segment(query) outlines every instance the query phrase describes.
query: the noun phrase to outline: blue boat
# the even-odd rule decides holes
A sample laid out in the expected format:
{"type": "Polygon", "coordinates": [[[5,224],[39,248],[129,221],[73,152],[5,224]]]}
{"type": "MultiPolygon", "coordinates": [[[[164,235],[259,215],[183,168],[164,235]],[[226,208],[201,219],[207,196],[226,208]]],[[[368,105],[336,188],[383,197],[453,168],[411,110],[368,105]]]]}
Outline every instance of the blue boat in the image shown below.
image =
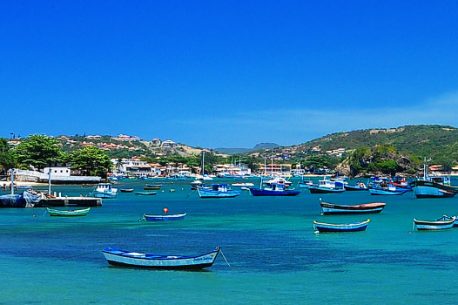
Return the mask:
{"type": "Polygon", "coordinates": [[[451,185],[450,177],[444,176],[432,176],[428,175],[427,170],[426,164],[424,164],[424,172],[423,177],[412,182],[413,187],[416,198],[445,198],[454,197],[458,192],[458,188],[451,185]]]}
{"type": "Polygon", "coordinates": [[[195,256],[175,255],[169,255],[153,254],[134,252],[113,248],[105,248],[102,252],[109,264],[117,266],[134,267],[140,268],[161,269],[192,270],[196,270],[212,266],[217,257],[220,252],[220,248],[218,247],[211,252],[195,256]]]}
{"type": "Polygon", "coordinates": [[[409,192],[409,190],[405,189],[400,189],[394,186],[390,185],[386,187],[380,186],[376,186],[369,188],[369,191],[371,195],[402,195],[407,192],[409,192]]]}
{"type": "Polygon", "coordinates": [[[456,217],[454,216],[451,217],[446,215],[443,215],[443,216],[434,221],[426,220],[421,220],[415,219],[413,220],[415,229],[420,230],[443,230],[453,228],[455,225],[456,217]]]}
{"type": "Polygon", "coordinates": [[[368,189],[368,188],[364,183],[360,182],[358,184],[354,185],[345,184],[344,186],[345,190],[350,191],[367,191],[368,189]]]}
{"type": "Polygon", "coordinates": [[[300,191],[292,189],[286,189],[285,185],[283,184],[270,184],[270,185],[263,188],[251,188],[249,189],[250,191],[253,196],[295,196],[300,194],[300,191]]]}
{"type": "Polygon", "coordinates": [[[35,192],[31,190],[27,190],[21,194],[17,194],[11,193],[13,194],[0,195],[0,208],[17,208],[32,207],[36,204],[40,202],[42,198],[40,194],[35,192]]]}
{"type": "Polygon", "coordinates": [[[146,221],[154,222],[167,221],[173,221],[185,219],[186,213],[181,213],[183,214],[174,214],[166,215],[168,214],[162,215],[152,215],[144,214],[144,216],[143,216],[146,221]]]}
{"type": "Polygon", "coordinates": [[[307,188],[309,189],[310,193],[341,193],[345,191],[344,185],[344,181],[336,181],[330,180],[325,177],[324,179],[319,181],[318,185],[312,184],[314,185],[309,185],[307,188]]]}
{"type": "Polygon", "coordinates": [[[213,184],[210,186],[206,186],[204,185],[198,188],[197,190],[200,198],[231,198],[239,196],[241,192],[236,190],[232,190],[229,186],[228,184],[213,184]]]}
{"type": "Polygon", "coordinates": [[[99,183],[93,193],[93,196],[97,198],[103,198],[107,199],[110,198],[114,198],[118,195],[117,194],[118,189],[113,187],[112,187],[111,183],[99,183]]]}
{"type": "Polygon", "coordinates": [[[356,223],[344,224],[336,224],[314,221],[313,224],[316,233],[329,232],[348,232],[365,231],[370,221],[370,218],[365,221],[356,223]]]}

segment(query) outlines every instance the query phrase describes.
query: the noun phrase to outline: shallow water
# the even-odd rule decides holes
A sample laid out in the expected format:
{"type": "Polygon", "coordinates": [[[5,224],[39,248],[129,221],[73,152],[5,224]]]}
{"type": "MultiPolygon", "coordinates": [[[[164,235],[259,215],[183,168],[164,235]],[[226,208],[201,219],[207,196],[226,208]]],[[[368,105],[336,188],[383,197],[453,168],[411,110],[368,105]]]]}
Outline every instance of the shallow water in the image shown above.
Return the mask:
{"type": "MultiPolygon", "coordinates": [[[[442,304],[456,304],[458,293],[454,278],[458,265],[458,229],[439,232],[416,232],[412,230],[412,218],[434,219],[444,214],[454,215],[458,213],[458,198],[442,199],[415,199],[412,193],[399,196],[372,196],[366,192],[346,192],[342,194],[313,195],[304,190],[298,197],[251,197],[248,191],[233,199],[200,199],[195,191],[191,191],[187,182],[167,182],[156,196],[139,196],[132,193],[119,193],[117,198],[104,200],[103,207],[91,209],[89,216],[74,218],[49,217],[44,209],[0,209],[0,271],[3,281],[0,304],[170,304],[368,304],[431,304],[439,299],[442,304]],[[220,245],[231,267],[220,256],[212,267],[203,272],[161,271],[130,269],[108,266],[100,250],[109,246],[165,254],[200,254],[220,245]],[[388,204],[380,215],[320,216],[319,197],[329,202],[353,204],[372,201],[383,201],[388,204]],[[313,232],[312,221],[343,222],[360,221],[368,218],[372,220],[366,232],[339,234],[317,234],[313,232]],[[161,213],[166,206],[170,213],[189,213],[183,221],[164,223],[147,223],[140,220],[144,213],[161,213]]],[[[56,186],[53,190],[69,195],[88,194],[93,188],[78,186],[56,186]]],[[[142,190],[145,181],[121,183],[117,187],[133,187],[138,191],[142,190]]]]}

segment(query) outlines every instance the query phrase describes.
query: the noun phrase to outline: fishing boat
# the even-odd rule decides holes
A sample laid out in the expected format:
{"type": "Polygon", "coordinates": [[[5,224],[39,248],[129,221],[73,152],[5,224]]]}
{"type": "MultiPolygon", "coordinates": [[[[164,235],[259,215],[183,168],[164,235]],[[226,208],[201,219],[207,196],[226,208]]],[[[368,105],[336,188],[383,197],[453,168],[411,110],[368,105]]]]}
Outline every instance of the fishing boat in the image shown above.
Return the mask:
{"type": "Polygon", "coordinates": [[[156,195],[157,193],[158,192],[150,191],[142,191],[134,193],[137,195],[147,196],[156,195]]]}
{"type": "Polygon", "coordinates": [[[250,191],[253,196],[295,196],[300,194],[299,190],[290,189],[286,189],[286,186],[283,184],[269,184],[271,185],[261,188],[250,188],[250,191]]]}
{"type": "Polygon", "coordinates": [[[206,186],[204,185],[198,188],[197,190],[200,198],[231,198],[236,197],[240,195],[240,191],[234,190],[233,190],[226,184],[213,184],[210,186],[206,186]]]}
{"type": "Polygon", "coordinates": [[[186,213],[181,213],[183,214],[172,214],[156,215],[144,214],[143,219],[144,217],[144,220],[152,222],[167,221],[173,221],[185,219],[186,213]]]}
{"type": "Polygon", "coordinates": [[[337,181],[329,180],[326,176],[325,178],[319,181],[318,185],[314,184],[308,186],[310,193],[340,193],[345,191],[344,184],[342,181],[337,181]]]}
{"type": "Polygon", "coordinates": [[[80,209],[76,210],[59,210],[55,209],[47,208],[47,211],[50,216],[72,217],[77,216],[84,216],[88,214],[91,208],[80,209]]]}
{"type": "Polygon", "coordinates": [[[376,185],[368,189],[371,195],[402,195],[407,192],[410,190],[404,189],[400,189],[392,185],[384,186],[378,185],[376,185]]]}
{"type": "Polygon", "coordinates": [[[144,186],[144,190],[159,190],[161,189],[161,185],[159,184],[147,184],[144,186]]]}
{"type": "Polygon", "coordinates": [[[119,190],[121,191],[119,192],[132,192],[135,190],[132,188],[124,188],[119,190]]]}
{"type": "Polygon", "coordinates": [[[433,176],[428,174],[426,159],[423,168],[423,177],[416,180],[412,182],[412,184],[415,196],[420,199],[423,198],[445,198],[454,197],[458,192],[458,188],[451,185],[451,181],[450,177],[446,176],[433,176]]]}
{"type": "Polygon", "coordinates": [[[133,252],[110,247],[103,250],[102,252],[109,264],[114,265],[121,266],[145,268],[158,269],[196,270],[212,266],[217,257],[220,252],[220,248],[218,247],[214,250],[208,253],[202,254],[196,256],[174,255],[167,255],[133,252]]]}
{"type": "Polygon", "coordinates": [[[253,187],[254,185],[253,183],[247,182],[245,183],[233,183],[232,186],[237,187],[253,187]]]}
{"type": "Polygon", "coordinates": [[[99,183],[96,188],[93,194],[94,197],[99,198],[112,198],[116,197],[118,189],[113,187],[111,183],[99,183]]]}
{"type": "Polygon", "coordinates": [[[314,221],[313,224],[315,231],[320,233],[325,232],[348,232],[365,231],[370,221],[370,218],[365,221],[356,223],[344,224],[336,224],[314,221]]]}
{"type": "Polygon", "coordinates": [[[322,210],[322,215],[337,214],[348,214],[379,213],[383,210],[387,203],[379,202],[375,202],[367,203],[352,205],[341,205],[320,201],[320,205],[322,210]]]}
{"type": "Polygon", "coordinates": [[[344,186],[345,190],[350,191],[367,191],[368,189],[368,187],[362,182],[360,182],[355,185],[345,184],[344,186]]]}
{"type": "Polygon", "coordinates": [[[455,216],[451,216],[443,215],[443,216],[434,221],[424,220],[419,220],[414,218],[413,223],[414,223],[414,227],[418,230],[441,230],[448,229],[452,228],[455,224],[456,217],[455,216]]]}

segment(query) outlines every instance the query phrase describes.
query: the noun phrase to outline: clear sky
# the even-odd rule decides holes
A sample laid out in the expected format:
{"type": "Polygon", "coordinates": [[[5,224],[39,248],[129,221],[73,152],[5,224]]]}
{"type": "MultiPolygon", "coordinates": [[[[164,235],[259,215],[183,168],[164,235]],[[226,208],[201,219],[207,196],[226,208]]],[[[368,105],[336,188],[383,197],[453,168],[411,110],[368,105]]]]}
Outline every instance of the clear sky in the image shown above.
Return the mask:
{"type": "Polygon", "coordinates": [[[458,1],[267,1],[173,1],[78,1],[22,1],[0,1],[0,105],[1,121],[0,136],[9,137],[11,132],[24,136],[36,133],[52,135],[69,134],[131,134],[148,140],[157,137],[203,147],[251,147],[260,142],[274,142],[282,145],[297,144],[332,132],[375,127],[394,127],[406,124],[446,124],[458,127],[458,1]]]}

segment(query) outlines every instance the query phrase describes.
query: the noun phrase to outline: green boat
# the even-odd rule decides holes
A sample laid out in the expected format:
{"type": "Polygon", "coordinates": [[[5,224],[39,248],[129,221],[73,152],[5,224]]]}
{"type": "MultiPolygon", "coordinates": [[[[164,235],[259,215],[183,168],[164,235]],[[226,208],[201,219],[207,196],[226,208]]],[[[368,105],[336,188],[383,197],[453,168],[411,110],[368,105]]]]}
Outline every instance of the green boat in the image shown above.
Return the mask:
{"type": "Polygon", "coordinates": [[[90,210],[90,208],[81,209],[75,210],[59,210],[55,209],[47,208],[48,214],[51,216],[71,217],[76,216],[84,216],[88,214],[90,210]]]}

